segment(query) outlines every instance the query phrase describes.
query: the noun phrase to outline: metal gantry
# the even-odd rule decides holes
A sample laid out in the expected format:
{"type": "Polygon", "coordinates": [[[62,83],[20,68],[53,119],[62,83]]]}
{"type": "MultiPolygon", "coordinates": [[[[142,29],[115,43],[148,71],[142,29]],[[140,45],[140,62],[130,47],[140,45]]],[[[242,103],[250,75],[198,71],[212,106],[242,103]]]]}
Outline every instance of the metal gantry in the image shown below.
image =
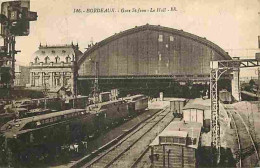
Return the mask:
{"type": "Polygon", "coordinates": [[[221,75],[228,71],[232,72],[236,70],[239,70],[239,68],[251,67],[255,67],[260,66],[260,60],[256,59],[237,59],[233,60],[213,61],[211,61],[210,83],[210,89],[211,109],[211,126],[212,138],[211,142],[212,154],[212,161],[213,165],[217,165],[219,163],[220,159],[220,150],[221,146],[220,131],[219,110],[219,105],[218,84],[218,80],[220,79],[221,75]]]}
{"type": "Polygon", "coordinates": [[[212,140],[211,144],[212,148],[212,153],[213,163],[215,166],[216,162],[219,162],[220,150],[220,133],[219,114],[219,105],[218,100],[219,102],[218,91],[218,87],[217,82],[219,77],[218,73],[218,69],[212,69],[210,75],[210,89],[211,107],[211,120],[212,140]]]}

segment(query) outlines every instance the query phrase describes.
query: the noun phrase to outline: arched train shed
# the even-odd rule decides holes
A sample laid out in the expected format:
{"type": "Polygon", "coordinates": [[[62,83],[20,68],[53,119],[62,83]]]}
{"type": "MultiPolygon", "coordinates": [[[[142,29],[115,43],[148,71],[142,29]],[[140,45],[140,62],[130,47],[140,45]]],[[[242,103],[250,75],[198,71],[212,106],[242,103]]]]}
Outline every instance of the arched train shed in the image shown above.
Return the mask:
{"type": "Polygon", "coordinates": [[[148,25],[136,27],[119,33],[107,38],[100,42],[88,48],[83,55],[78,61],[79,72],[79,77],[78,86],[80,94],[90,94],[92,89],[95,75],[98,74],[99,82],[99,86],[102,91],[108,91],[114,88],[118,88],[121,93],[142,93],[152,95],[156,94],[161,91],[168,92],[170,96],[186,97],[181,95],[176,95],[174,91],[186,90],[180,87],[184,82],[189,83],[194,81],[204,83],[209,80],[210,64],[210,60],[230,60],[231,58],[225,51],[215,44],[204,38],[179,30],[160,26],[148,25]]]}

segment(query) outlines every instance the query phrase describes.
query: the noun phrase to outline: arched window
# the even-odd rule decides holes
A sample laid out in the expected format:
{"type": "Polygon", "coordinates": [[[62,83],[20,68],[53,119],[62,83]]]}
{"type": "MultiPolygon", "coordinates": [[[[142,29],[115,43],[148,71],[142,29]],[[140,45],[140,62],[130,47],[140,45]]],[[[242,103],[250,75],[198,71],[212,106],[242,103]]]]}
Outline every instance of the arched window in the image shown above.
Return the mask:
{"type": "Polygon", "coordinates": [[[56,57],[55,58],[55,63],[59,63],[60,61],[60,57],[58,56],[56,57]]]}
{"type": "Polygon", "coordinates": [[[50,58],[48,56],[46,57],[45,58],[45,63],[49,63],[50,58]]]}
{"type": "Polygon", "coordinates": [[[39,59],[38,55],[34,60],[36,64],[37,62],[38,64],[39,59]]]}
{"type": "Polygon", "coordinates": [[[72,62],[71,61],[71,59],[68,55],[66,58],[66,63],[72,62]]]}

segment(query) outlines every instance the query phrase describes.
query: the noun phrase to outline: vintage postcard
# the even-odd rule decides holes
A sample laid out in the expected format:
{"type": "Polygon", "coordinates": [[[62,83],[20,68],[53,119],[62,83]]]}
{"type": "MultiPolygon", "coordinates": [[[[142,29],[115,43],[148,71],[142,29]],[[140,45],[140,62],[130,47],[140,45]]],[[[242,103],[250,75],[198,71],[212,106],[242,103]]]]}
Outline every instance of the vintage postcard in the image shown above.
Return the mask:
{"type": "Polygon", "coordinates": [[[230,0],[122,0],[1,0],[1,10],[0,19],[1,29],[0,52],[0,167],[157,167],[251,167],[260,166],[259,153],[260,135],[258,131],[260,114],[259,98],[260,50],[260,0],[230,0]]]}

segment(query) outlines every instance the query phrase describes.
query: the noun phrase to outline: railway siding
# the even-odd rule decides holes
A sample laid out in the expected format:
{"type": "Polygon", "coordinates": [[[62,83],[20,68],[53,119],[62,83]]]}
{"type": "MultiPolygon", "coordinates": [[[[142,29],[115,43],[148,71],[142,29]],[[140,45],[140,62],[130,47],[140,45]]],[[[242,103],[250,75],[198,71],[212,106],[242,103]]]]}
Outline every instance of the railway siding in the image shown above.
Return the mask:
{"type": "Polygon", "coordinates": [[[259,155],[256,147],[247,125],[244,121],[240,114],[233,108],[230,108],[229,106],[228,110],[227,110],[233,120],[234,128],[236,131],[237,136],[238,148],[235,153],[237,157],[237,167],[256,167],[259,161],[259,155]]]}
{"type": "MultiPolygon", "coordinates": [[[[117,160],[120,158],[121,161],[121,156],[124,156],[124,152],[125,153],[131,150],[131,155],[135,155],[138,159],[139,155],[138,154],[134,153],[133,149],[136,149],[135,144],[137,144],[139,141],[141,139],[147,135],[149,135],[149,132],[157,125],[163,123],[165,123],[161,121],[165,118],[170,122],[173,118],[172,114],[170,112],[168,106],[167,109],[163,110],[155,115],[155,116],[143,123],[134,131],[127,136],[123,139],[117,144],[106,151],[103,152],[100,156],[90,163],[88,163],[82,167],[107,167],[112,166],[112,168],[116,162],[118,165],[117,160]]],[[[156,132],[161,130],[154,130],[151,132],[155,132],[155,136],[160,132],[156,132]]],[[[137,159],[133,159],[127,158],[128,162],[132,160],[132,162],[137,159]]],[[[150,137],[150,140],[149,139],[147,145],[149,145],[149,141],[151,141],[154,137],[150,137]]]]}
{"type": "Polygon", "coordinates": [[[165,115],[163,119],[157,124],[153,127],[151,131],[148,132],[143,136],[127,151],[115,162],[110,166],[115,168],[120,167],[135,167],[135,166],[137,163],[134,162],[140,160],[139,158],[141,158],[143,154],[144,156],[145,151],[147,152],[149,148],[149,145],[154,139],[165,127],[169,125],[169,123],[173,120],[172,113],[167,113],[169,114],[165,115]]]}

